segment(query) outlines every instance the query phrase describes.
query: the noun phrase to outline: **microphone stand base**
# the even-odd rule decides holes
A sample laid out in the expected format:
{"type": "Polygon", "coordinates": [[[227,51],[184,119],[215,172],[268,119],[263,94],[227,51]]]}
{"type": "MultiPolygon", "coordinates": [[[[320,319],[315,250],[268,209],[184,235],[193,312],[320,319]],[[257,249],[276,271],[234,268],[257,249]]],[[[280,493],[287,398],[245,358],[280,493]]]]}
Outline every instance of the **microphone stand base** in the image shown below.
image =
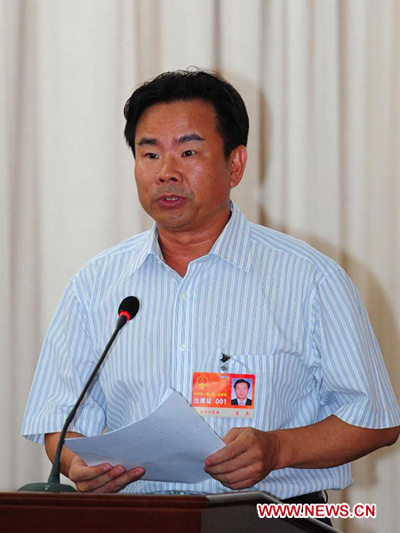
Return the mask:
{"type": "Polygon", "coordinates": [[[37,492],[58,493],[73,492],[77,492],[75,488],[70,485],[58,483],[39,482],[37,483],[33,483],[25,485],[17,490],[23,492],[37,492]]]}

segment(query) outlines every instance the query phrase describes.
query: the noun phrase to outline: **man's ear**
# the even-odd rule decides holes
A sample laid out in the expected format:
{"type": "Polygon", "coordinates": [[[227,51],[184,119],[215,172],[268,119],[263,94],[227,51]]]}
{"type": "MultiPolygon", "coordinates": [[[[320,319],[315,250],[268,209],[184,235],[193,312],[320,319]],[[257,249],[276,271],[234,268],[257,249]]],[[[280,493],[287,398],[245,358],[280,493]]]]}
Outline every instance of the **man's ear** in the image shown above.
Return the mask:
{"type": "Polygon", "coordinates": [[[240,182],[243,176],[247,160],[247,148],[243,145],[239,145],[238,147],[234,148],[229,156],[230,178],[230,187],[233,188],[237,186],[240,182]]]}

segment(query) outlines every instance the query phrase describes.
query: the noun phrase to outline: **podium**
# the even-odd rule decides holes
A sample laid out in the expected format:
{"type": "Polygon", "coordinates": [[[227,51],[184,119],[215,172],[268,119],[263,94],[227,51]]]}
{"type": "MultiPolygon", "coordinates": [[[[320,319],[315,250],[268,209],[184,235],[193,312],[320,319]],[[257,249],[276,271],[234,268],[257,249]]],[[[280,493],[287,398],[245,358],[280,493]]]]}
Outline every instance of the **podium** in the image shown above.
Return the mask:
{"type": "Polygon", "coordinates": [[[341,533],[336,529],[328,526],[314,519],[278,519],[258,518],[256,503],[276,503],[276,500],[264,492],[246,492],[201,495],[125,495],[66,493],[60,494],[38,493],[0,493],[0,533],[83,533],[216,533],[269,533],[297,533],[301,532],[320,533],[341,533]]]}

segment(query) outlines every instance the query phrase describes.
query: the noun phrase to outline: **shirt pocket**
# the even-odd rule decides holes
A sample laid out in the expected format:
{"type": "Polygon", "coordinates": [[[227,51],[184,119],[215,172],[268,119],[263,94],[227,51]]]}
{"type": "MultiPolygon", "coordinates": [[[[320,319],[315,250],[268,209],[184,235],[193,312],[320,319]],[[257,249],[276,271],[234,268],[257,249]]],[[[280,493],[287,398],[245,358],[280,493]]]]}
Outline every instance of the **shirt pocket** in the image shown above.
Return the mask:
{"type": "Polygon", "coordinates": [[[225,372],[232,374],[249,374],[254,375],[253,391],[254,409],[254,413],[257,417],[265,411],[265,407],[271,404],[272,401],[273,387],[272,388],[274,370],[273,359],[270,355],[262,354],[243,354],[229,353],[229,360],[225,363],[228,368],[225,372]]]}
{"type": "Polygon", "coordinates": [[[230,357],[227,363],[228,368],[225,372],[233,374],[251,374],[255,375],[254,384],[254,418],[255,426],[261,429],[268,430],[298,426],[313,422],[313,412],[317,408],[315,382],[313,374],[296,354],[282,353],[256,354],[229,353],[230,357]]]}

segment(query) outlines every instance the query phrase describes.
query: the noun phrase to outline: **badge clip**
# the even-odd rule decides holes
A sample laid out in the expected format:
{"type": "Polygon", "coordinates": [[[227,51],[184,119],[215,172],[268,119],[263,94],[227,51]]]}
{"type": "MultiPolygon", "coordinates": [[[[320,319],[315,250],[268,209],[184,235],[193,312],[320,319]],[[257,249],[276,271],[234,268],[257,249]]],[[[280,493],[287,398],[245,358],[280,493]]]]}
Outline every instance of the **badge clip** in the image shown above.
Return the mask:
{"type": "Polygon", "coordinates": [[[221,372],[226,372],[228,369],[228,362],[231,357],[231,356],[221,353],[221,360],[220,358],[221,364],[221,372]]]}

